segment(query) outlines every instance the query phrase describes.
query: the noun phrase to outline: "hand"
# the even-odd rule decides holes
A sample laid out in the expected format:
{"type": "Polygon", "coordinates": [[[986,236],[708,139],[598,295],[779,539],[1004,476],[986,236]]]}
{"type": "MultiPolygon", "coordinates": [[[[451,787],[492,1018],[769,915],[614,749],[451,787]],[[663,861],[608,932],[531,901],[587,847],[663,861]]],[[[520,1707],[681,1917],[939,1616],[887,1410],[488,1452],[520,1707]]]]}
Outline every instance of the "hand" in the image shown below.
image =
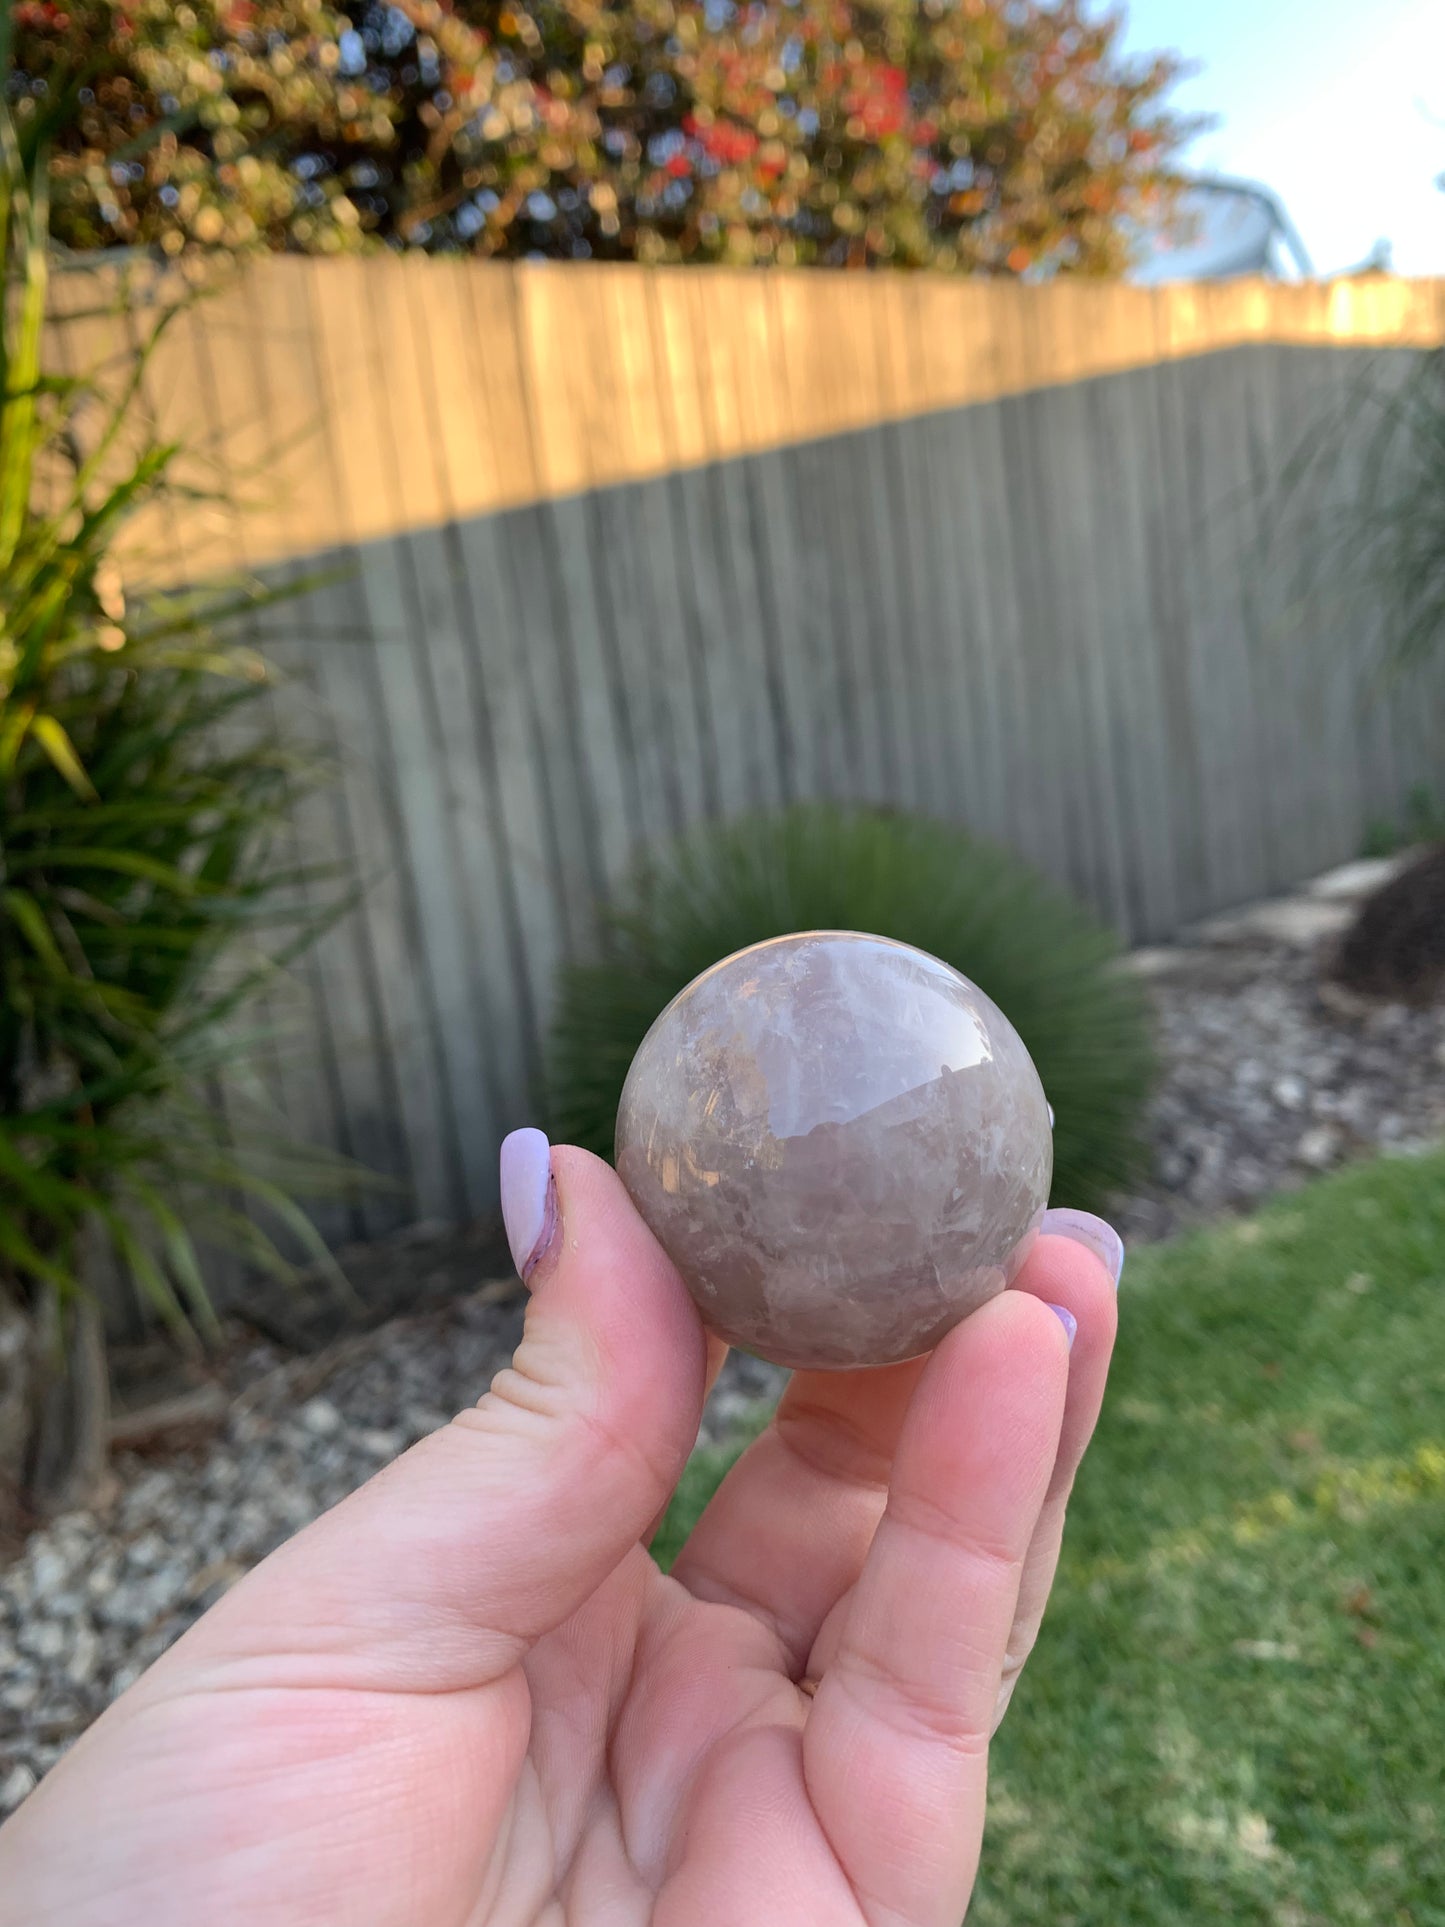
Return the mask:
{"type": "Polygon", "coordinates": [[[720,1363],[677,1276],[607,1166],[574,1149],[552,1153],[559,1229],[535,1269],[523,1344],[483,1399],[261,1563],[107,1712],[0,1833],[2,1927],[254,1927],[562,1927],[958,1927],[979,1858],[988,1741],[1035,1638],[1055,1567],[1067,1495],[1099,1407],[1115,1324],[1114,1286],[1105,1265],[1078,1241],[1041,1237],[1018,1283],[948,1336],[928,1360],[861,1375],[796,1375],[771,1425],[722,1485],[669,1578],[644,1550],[693,1444],[709,1375],[720,1363]],[[1078,1320],[1073,1353],[1052,1303],[1078,1320]]]}

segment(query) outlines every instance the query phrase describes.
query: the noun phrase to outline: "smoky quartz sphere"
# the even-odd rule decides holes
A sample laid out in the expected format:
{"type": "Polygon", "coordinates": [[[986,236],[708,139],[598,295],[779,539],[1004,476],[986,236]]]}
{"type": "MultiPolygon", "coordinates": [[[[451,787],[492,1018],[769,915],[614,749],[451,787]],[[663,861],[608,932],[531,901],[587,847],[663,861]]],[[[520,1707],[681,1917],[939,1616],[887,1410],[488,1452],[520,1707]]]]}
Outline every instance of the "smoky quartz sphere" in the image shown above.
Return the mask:
{"type": "Polygon", "coordinates": [[[1040,1225],[1053,1169],[1050,1118],[1041,1082],[1020,1037],[998,1007],[970,981],[938,959],[902,943],[860,933],[817,931],[776,938],[731,955],[696,978],[657,1018],[631,1064],[618,1113],[615,1163],[629,1193],[686,1282],[708,1325],[732,1343],[785,1366],[836,1369],[883,1365],[927,1352],[955,1324],[1013,1280],[1040,1225]]]}

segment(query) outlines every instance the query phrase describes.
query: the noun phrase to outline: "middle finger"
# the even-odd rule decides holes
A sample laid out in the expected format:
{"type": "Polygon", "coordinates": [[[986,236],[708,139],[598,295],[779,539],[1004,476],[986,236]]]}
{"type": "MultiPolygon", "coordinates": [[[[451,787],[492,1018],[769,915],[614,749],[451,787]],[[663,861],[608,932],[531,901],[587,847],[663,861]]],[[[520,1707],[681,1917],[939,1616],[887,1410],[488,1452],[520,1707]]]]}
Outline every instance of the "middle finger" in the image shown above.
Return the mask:
{"type": "Polygon", "coordinates": [[[710,1502],[673,1567],[673,1574],[699,1598],[744,1608],[770,1626],[780,1642],[780,1664],[799,1673],[825,1614],[859,1572],[886,1502],[888,1478],[903,1418],[927,1359],[861,1372],[797,1372],[788,1383],[773,1419],[733,1467],[710,1502]]]}
{"type": "MultiPolygon", "coordinates": [[[[740,1458],[706,1509],[672,1571],[697,1597],[746,1609],[772,1628],[780,1644],[780,1663],[800,1677],[830,1611],[862,1569],[885,1505],[893,1458],[909,1403],[927,1360],[919,1359],[863,1372],[799,1372],[789,1382],[772,1423],[740,1458]]],[[[1105,1273],[1095,1253],[1068,1239],[1040,1239],[1014,1286],[1079,1310],[1088,1317],[1087,1366],[1070,1390],[1065,1439],[1069,1478],[1096,1415],[1113,1323],[1109,1312],[1101,1358],[1096,1358],[1100,1319],[1093,1304],[1105,1273]]]]}

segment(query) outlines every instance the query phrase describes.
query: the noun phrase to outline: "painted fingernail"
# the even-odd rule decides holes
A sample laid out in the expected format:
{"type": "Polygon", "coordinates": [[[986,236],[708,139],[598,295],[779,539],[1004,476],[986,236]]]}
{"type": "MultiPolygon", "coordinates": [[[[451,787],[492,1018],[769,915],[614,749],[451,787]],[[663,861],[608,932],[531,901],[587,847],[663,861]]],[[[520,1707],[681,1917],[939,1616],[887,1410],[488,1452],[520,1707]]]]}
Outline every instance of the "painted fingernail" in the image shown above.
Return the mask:
{"type": "Polygon", "coordinates": [[[503,1141],[500,1153],[500,1187],[503,1221],[514,1263],[520,1277],[525,1281],[550,1248],[558,1228],[557,1196],[550,1165],[550,1143],[540,1129],[524,1128],[511,1132],[503,1141]]]}
{"type": "Polygon", "coordinates": [[[1117,1287],[1123,1269],[1125,1253],[1123,1243],[1118,1233],[1104,1220],[1090,1213],[1066,1208],[1055,1208],[1045,1212],[1041,1228],[1044,1234],[1068,1238],[1092,1251],[1105,1266],[1117,1287]]]}
{"type": "Polygon", "coordinates": [[[1077,1321],[1075,1317],[1067,1308],[1054,1304],[1050,1304],[1049,1308],[1055,1313],[1064,1328],[1069,1348],[1072,1349],[1077,1330],[1077,1321]]]}

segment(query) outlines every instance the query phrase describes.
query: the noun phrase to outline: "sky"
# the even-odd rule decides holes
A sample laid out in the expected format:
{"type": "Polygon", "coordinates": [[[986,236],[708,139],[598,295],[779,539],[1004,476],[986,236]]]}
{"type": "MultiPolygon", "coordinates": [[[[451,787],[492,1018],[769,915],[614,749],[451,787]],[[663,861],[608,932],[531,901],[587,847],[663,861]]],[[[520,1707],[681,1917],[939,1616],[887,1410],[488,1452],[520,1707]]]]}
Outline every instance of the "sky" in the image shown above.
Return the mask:
{"type": "Polygon", "coordinates": [[[1193,171],[1243,176],[1269,187],[1282,200],[1320,275],[1343,271],[1362,263],[1381,239],[1391,242],[1393,269],[1404,276],[1445,275],[1445,194],[1434,183],[1445,171],[1445,0],[1126,0],[1126,46],[1135,53],[1170,48],[1198,63],[1200,71],[1173,95],[1178,107],[1217,114],[1218,126],[1198,138],[1185,158],[1193,171]]]}

